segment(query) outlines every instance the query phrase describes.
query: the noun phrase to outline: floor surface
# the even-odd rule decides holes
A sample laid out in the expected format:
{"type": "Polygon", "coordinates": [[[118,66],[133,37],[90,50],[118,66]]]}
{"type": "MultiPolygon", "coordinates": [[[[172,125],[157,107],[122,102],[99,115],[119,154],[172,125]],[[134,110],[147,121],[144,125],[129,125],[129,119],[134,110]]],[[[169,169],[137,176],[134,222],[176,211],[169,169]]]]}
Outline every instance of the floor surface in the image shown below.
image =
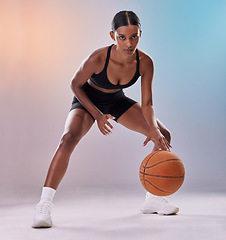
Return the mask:
{"type": "Polygon", "coordinates": [[[180,207],[180,211],[177,215],[169,216],[162,216],[155,214],[143,214],[138,210],[142,204],[144,199],[144,195],[139,193],[123,192],[111,192],[102,190],[94,193],[88,192],[67,193],[63,195],[59,193],[59,197],[55,197],[52,216],[54,225],[51,229],[31,229],[33,211],[37,197],[15,199],[8,202],[1,203],[0,208],[0,239],[5,240],[105,240],[148,240],[152,239],[157,240],[222,240],[226,240],[226,194],[218,193],[198,194],[187,193],[172,195],[168,199],[180,207]]]}

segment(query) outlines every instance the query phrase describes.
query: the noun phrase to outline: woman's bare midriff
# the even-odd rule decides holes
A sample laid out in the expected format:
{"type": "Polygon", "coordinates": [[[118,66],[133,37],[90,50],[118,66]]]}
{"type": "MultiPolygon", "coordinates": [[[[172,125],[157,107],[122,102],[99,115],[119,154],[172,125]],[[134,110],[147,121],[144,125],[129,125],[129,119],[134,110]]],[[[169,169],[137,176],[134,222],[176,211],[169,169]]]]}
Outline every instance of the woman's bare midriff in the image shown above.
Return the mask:
{"type": "Polygon", "coordinates": [[[110,93],[114,93],[119,91],[121,89],[106,89],[99,87],[93,83],[89,78],[88,81],[87,81],[89,85],[98,90],[103,92],[110,93]]]}

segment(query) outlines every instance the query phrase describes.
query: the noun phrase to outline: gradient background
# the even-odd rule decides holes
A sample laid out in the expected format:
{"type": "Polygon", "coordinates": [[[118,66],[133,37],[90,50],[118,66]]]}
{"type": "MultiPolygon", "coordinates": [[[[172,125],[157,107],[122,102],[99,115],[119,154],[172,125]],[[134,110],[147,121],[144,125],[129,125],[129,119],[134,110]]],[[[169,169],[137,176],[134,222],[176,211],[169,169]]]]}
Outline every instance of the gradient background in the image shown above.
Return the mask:
{"type": "MultiPolygon", "coordinates": [[[[116,12],[127,9],[135,11],[140,18],[143,32],[139,47],[153,58],[155,66],[154,87],[154,103],[157,116],[172,132],[172,151],[181,157],[186,169],[186,179],[182,191],[226,191],[226,183],[225,138],[226,106],[225,102],[226,54],[226,1],[222,0],[157,0],[117,0],[113,1],[107,0],[9,0],[0,2],[0,136],[1,155],[0,160],[0,189],[41,189],[53,154],[59,142],[73,95],[69,86],[72,76],[83,60],[96,49],[112,43],[109,34],[111,21],[116,12]]],[[[119,188],[142,189],[138,176],[139,165],[144,157],[151,152],[153,144],[149,143],[147,147],[143,147],[144,136],[130,131],[113,122],[115,129],[111,136],[106,137],[101,134],[95,124],[73,153],[66,176],[59,188],[119,188]]],[[[140,80],[126,92],[128,96],[140,101],[140,80]]]]}

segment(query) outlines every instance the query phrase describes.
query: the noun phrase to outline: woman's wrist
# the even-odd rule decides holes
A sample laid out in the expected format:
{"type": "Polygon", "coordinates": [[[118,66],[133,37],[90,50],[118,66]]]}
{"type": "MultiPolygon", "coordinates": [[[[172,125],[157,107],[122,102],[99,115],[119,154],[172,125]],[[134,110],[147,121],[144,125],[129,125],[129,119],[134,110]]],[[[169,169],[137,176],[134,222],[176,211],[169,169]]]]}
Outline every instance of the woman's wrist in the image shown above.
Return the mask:
{"type": "Polygon", "coordinates": [[[103,114],[99,111],[98,111],[94,114],[93,115],[94,119],[96,120],[100,119],[103,114]]]}
{"type": "Polygon", "coordinates": [[[151,126],[150,127],[150,131],[156,130],[160,130],[159,126],[157,125],[153,125],[151,126]]]}

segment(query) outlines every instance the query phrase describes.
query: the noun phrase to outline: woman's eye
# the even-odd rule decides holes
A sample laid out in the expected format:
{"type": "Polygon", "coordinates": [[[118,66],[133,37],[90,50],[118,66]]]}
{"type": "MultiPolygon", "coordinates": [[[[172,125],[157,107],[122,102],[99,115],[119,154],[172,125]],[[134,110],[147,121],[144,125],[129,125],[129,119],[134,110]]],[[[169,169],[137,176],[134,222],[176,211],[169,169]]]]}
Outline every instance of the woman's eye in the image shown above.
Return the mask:
{"type": "Polygon", "coordinates": [[[126,37],[120,36],[119,35],[119,39],[124,40],[125,38],[126,37]]]}
{"type": "Polygon", "coordinates": [[[135,35],[131,37],[133,38],[131,39],[135,39],[139,36],[135,35]]]}

